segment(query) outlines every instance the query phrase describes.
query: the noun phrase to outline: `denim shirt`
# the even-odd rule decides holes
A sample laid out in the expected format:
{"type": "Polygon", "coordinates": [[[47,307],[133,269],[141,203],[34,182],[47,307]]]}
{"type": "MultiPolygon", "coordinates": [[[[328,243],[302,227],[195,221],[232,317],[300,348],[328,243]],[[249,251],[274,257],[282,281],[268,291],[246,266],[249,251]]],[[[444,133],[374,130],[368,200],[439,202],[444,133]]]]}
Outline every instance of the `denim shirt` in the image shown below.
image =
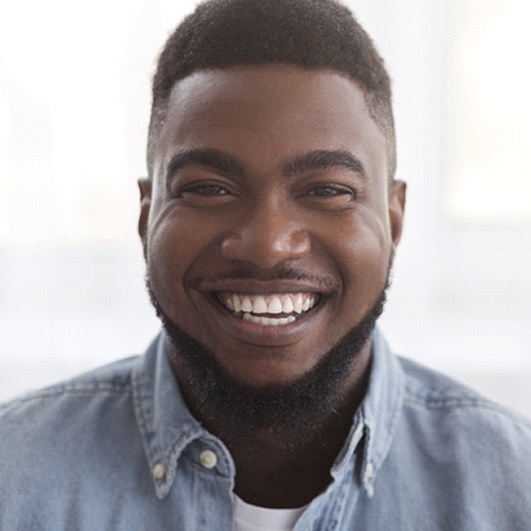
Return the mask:
{"type": "MultiPolygon", "coordinates": [[[[143,530],[216,531],[232,530],[235,465],[224,444],[206,431],[187,409],[169,365],[163,333],[142,356],[123,360],[69,381],[5,404],[0,409],[0,529],[4,531],[67,530],[122,531],[143,530]]],[[[379,332],[373,334],[373,358],[368,393],[355,415],[349,437],[331,469],[331,485],[311,502],[297,522],[294,530],[431,531],[462,530],[531,531],[531,423],[437,373],[392,355],[379,332]]]]}

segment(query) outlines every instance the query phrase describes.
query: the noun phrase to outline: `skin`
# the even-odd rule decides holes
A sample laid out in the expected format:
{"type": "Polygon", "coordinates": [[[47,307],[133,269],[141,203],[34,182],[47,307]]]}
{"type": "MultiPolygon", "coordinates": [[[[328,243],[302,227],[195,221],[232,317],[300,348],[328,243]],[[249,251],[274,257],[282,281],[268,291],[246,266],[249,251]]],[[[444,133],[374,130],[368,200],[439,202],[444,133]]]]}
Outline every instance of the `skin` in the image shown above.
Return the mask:
{"type": "MultiPolygon", "coordinates": [[[[362,90],[355,82],[335,72],[274,65],[197,72],[177,83],[171,95],[167,117],[156,145],[153,179],[140,181],[141,213],[139,226],[152,288],[165,313],[184,331],[213,352],[218,362],[237,380],[254,387],[289,384],[311,369],[372,307],[385,284],[390,260],[401,235],[405,198],[405,183],[389,180],[386,139],[367,111],[362,90]],[[319,304],[293,323],[273,328],[242,320],[220,304],[219,297],[227,293],[254,294],[293,293],[317,293],[319,304]],[[288,280],[281,275],[287,269],[297,274],[288,280]],[[216,158],[205,156],[204,149],[215,150],[216,158]],[[232,163],[220,165],[220,156],[232,163]],[[193,157],[183,155],[195,149],[193,157]]],[[[245,448],[233,440],[227,443],[237,466],[236,493],[251,503],[277,507],[307,504],[330,481],[328,470],[345,439],[352,415],[364,395],[370,358],[370,344],[366,344],[337,395],[338,406],[309,442],[294,442],[292,451],[277,448],[271,432],[257,438],[261,459],[250,459],[245,448]]],[[[175,356],[171,363],[192,411],[201,419],[186,366],[175,356]]],[[[207,426],[215,434],[221,426],[207,426]]]]}

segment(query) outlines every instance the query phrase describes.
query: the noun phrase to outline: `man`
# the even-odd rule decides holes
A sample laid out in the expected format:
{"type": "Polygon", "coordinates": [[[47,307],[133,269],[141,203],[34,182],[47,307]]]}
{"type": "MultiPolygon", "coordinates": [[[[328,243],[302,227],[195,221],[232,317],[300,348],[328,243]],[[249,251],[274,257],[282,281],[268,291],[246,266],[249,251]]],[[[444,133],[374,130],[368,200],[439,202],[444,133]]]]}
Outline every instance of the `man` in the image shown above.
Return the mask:
{"type": "Polygon", "coordinates": [[[148,291],[165,330],[142,357],[128,359],[7,404],[0,415],[0,529],[225,530],[392,530],[531,529],[531,424],[439,374],[392,356],[374,325],[384,306],[392,260],[401,235],[406,185],[395,179],[395,146],[389,77],[369,38],[345,7],[331,0],[211,0],[186,19],[166,43],[155,74],[148,151],[149,178],[140,180],[141,200],[140,233],[146,258],[148,291]]]}

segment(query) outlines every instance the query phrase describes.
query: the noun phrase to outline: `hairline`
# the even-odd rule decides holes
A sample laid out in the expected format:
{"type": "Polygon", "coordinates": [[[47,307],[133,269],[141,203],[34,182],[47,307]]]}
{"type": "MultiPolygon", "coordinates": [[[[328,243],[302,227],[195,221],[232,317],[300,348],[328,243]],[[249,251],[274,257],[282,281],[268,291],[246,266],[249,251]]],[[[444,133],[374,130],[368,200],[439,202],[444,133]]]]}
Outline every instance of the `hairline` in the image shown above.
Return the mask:
{"type": "Polygon", "coordinates": [[[233,69],[274,66],[290,66],[307,71],[317,71],[335,73],[356,84],[362,92],[364,101],[371,118],[385,138],[386,145],[388,173],[388,182],[393,182],[396,169],[396,139],[392,106],[391,102],[378,102],[376,94],[368,90],[360,80],[352,76],[349,72],[330,67],[312,67],[288,61],[280,61],[268,63],[235,63],[228,66],[199,68],[189,71],[186,75],[177,77],[174,82],[171,89],[165,98],[152,105],[148,130],[147,161],[148,177],[152,180],[154,164],[154,151],[159,138],[160,132],[166,120],[172,94],[178,84],[182,81],[197,73],[219,71],[229,71],[233,69]]]}

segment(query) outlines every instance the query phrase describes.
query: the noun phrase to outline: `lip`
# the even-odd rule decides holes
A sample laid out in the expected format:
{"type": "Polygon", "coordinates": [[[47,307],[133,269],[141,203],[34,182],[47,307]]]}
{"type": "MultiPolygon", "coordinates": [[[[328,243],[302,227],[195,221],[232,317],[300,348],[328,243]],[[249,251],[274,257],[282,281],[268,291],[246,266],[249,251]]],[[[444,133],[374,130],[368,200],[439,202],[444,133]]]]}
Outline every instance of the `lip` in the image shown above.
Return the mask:
{"type": "Polygon", "coordinates": [[[306,282],[287,280],[269,280],[231,279],[227,280],[213,282],[205,281],[200,283],[196,288],[200,293],[205,294],[216,292],[232,292],[244,294],[253,294],[300,293],[300,292],[326,294],[330,289],[306,282]]]}
{"type": "Polygon", "coordinates": [[[196,291],[200,296],[201,303],[205,302],[207,318],[215,326],[219,326],[234,339],[242,343],[263,346],[283,346],[291,344],[301,339],[313,330],[316,322],[326,305],[326,300],[330,294],[313,285],[294,281],[248,281],[231,280],[229,281],[202,284],[196,291]],[[315,293],[319,295],[319,303],[310,310],[304,313],[293,322],[277,326],[268,326],[244,320],[223,306],[218,295],[224,292],[231,292],[241,294],[251,294],[260,295],[291,293],[315,293]]]}

